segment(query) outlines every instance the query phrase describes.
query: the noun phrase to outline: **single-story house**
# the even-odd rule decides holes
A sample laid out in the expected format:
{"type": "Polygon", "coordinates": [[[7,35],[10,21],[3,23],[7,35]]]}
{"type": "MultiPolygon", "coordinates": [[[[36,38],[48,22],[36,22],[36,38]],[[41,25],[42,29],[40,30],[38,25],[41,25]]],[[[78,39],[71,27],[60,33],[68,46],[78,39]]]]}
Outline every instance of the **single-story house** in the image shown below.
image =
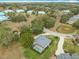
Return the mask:
{"type": "Polygon", "coordinates": [[[79,55],[73,54],[75,55],[70,55],[69,53],[65,53],[65,54],[58,55],[57,58],[58,59],[79,59],[79,55]]]}
{"type": "Polygon", "coordinates": [[[32,14],[33,12],[33,10],[29,10],[28,9],[27,14],[32,14]]]}
{"type": "Polygon", "coordinates": [[[61,12],[69,13],[71,11],[69,10],[64,10],[61,12]]]}
{"type": "Polygon", "coordinates": [[[33,44],[33,49],[40,53],[42,53],[45,49],[46,48],[50,45],[51,41],[50,39],[49,39],[45,36],[38,36],[40,37],[36,38],[33,44]]]}
{"type": "Polygon", "coordinates": [[[43,11],[38,11],[38,14],[47,14],[43,11]]]}
{"type": "Polygon", "coordinates": [[[4,10],[5,13],[12,12],[16,12],[13,10],[4,10]]]}
{"type": "Polygon", "coordinates": [[[68,24],[72,24],[78,20],[79,20],[79,14],[77,15],[76,15],[70,18],[67,22],[68,24]]]}
{"type": "Polygon", "coordinates": [[[15,11],[18,13],[23,12],[25,12],[25,10],[21,9],[19,9],[15,11]]]}
{"type": "Polygon", "coordinates": [[[73,35],[75,39],[79,39],[79,34],[75,34],[77,35],[73,35]]]}

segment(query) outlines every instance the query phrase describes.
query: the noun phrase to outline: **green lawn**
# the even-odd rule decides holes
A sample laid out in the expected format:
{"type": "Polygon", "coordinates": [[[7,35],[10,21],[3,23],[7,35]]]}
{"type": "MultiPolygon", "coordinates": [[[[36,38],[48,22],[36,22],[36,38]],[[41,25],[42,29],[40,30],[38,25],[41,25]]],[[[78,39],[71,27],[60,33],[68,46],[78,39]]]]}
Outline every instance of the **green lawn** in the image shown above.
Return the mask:
{"type": "Polygon", "coordinates": [[[72,40],[73,39],[65,39],[64,46],[65,53],[66,52],[72,54],[77,53],[75,54],[79,54],[79,46],[75,45],[72,40]]]}
{"type": "Polygon", "coordinates": [[[24,54],[27,59],[49,59],[51,55],[54,55],[58,41],[58,38],[53,36],[48,36],[48,38],[52,40],[52,42],[50,46],[41,54],[37,52],[30,48],[24,48],[24,54]]]}
{"type": "Polygon", "coordinates": [[[67,34],[75,32],[75,28],[73,27],[71,26],[73,25],[63,24],[61,25],[57,28],[58,33],[59,32],[62,33],[66,33],[67,34]]]}

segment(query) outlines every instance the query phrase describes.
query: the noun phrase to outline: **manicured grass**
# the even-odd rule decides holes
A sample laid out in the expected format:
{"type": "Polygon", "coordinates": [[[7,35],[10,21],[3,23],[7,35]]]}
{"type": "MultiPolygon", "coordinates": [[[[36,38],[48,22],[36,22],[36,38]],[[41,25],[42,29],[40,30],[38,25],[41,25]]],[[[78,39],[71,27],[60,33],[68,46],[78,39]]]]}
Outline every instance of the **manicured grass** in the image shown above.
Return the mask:
{"type": "Polygon", "coordinates": [[[64,46],[65,53],[66,52],[72,54],[77,53],[75,54],[79,54],[79,46],[75,45],[72,40],[73,39],[65,39],[64,46]]]}
{"type": "Polygon", "coordinates": [[[48,36],[48,38],[52,40],[52,42],[48,48],[41,54],[35,51],[31,48],[24,48],[24,54],[27,59],[48,59],[52,56],[50,55],[54,55],[58,41],[58,38],[53,36],[48,36]]]}
{"type": "Polygon", "coordinates": [[[67,34],[72,33],[75,31],[75,27],[74,29],[71,25],[65,24],[61,24],[63,25],[60,25],[57,29],[58,32],[67,34]]]}

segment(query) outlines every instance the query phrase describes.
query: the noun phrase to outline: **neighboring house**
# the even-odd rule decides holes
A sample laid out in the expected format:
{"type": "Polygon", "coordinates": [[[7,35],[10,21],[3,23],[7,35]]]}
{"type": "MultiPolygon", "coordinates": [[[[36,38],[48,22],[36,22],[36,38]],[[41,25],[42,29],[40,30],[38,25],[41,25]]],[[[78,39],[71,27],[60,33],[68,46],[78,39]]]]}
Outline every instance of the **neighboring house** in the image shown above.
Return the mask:
{"type": "Polygon", "coordinates": [[[79,55],[73,54],[75,55],[69,55],[69,53],[65,53],[65,54],[58,55],[57,58],[58,59],[79,59],[79,55]]]}
{"type": "Polygon", "coordinates": [[[25,12],[25,10],[21,9],[19,9],[15,11],[18,13],[23,12],[25,12]]]}
{"type": "Polygon", "coordinates": [[[79,20],[79,14],[77,15],[76,15],[70,18],[67,22],[68,24],[72,24],[78,20],[79,20]]]}
{"type": "Polygon", "coordinates": [[[7,20],[8,19],[8,15],[7,17],[4,12],[0,12],[0,21],[7,20]]]}
{"type": "Polygon", "coordinates": [[[79,39],[79,34],[75,34],[77,35],[73,35],[75,39],[79,39]]]}
{"type": "Polygon", "coordinates": [[[11,12],[15,12],[16,11],[10,10],[4,10],[5,13],[11,12]]]}
{"type": "Polygon", "coordinates": [[[29,10],[28,9],[27,14],[30,14],[30,16],[33,12],[33,10],[29,10]]]}
{"type": "Polygon", "coordinates": [[[33,49],[40,53],[42,53],[45,49],[45,48],[49,46],[51,42],[52,41],[45,36],[41,36],[37,38],[36,38],[34,43],[33,44],[33,49]]]}
{"type": "Polygon", "coordinates": [[[73,35],[73,36],[76,41],[78,47],[79,45],[79,34],[75,34],[77,35],[73,35]]]}
{"type": "Polygon", "coordinates": [[[68,13],[71,11],[69,10],[64,10],[61,12],[68,13]]]}
{"type": "Polygon", "coordinates": [[[43,11],[38,11],[38,14],[47,14],[43,11]]]}

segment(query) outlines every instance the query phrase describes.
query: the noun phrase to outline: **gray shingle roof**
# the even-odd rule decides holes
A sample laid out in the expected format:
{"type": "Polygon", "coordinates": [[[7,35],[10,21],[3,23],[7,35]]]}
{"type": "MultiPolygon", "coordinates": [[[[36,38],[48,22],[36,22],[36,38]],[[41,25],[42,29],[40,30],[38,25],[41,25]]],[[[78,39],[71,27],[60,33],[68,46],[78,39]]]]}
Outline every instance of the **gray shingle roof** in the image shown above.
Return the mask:
{"type": "Polygon", "coordinates": [[[57,58],[58,59],[71,59],[70,55],[68,54],[60,54],[62,55],[58,55],[57,58]]]}
{"type": "Polygon", "coordinates": [[[72,59],[79,59],[79,55],[72,55],[72,59]]]}
{"type": "Polygon", "coordinates": [[[79,59],[79,55],[72,55],[72,56],[67,53],[68,54],[62,54],[57,56],[57,59],[79,59]]]}
{"type": "Polygon", "coordinates": [[[39,45],[43,47],[45,47],[49,45],[51,41],[52,40],[50,40],[44,36],[41,36],[37,38],[35,42],[39,45]]]}

